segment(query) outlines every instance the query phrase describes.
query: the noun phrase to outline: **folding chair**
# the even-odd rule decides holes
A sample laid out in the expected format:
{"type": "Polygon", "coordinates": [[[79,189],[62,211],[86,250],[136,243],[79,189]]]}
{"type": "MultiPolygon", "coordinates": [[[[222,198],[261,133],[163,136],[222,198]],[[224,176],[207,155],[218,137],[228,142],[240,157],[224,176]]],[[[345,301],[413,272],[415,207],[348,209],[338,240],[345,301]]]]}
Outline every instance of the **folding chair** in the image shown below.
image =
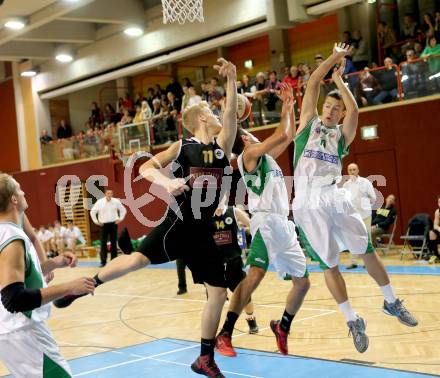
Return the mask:
{"type": "Polygon", "coordinates": [[[411,254],[419,259],[421,259],[424,252],[427,252],[427,245],[430,226],[429,225],[429,221],[430,219],[429,214],[417,214],[409,221],[407,231],[405,235],[400,238],[404,240],[404,244],[401,250],[401,261],[404,255],[411,254]]]}
{"type": "Polygon", "coordinates": [[[375,249],[381,251],[384,256],[388,253],[394,241],[393,241],[397,223],[397,214],[392,225],[391,233],[383,234],[381,236],[381,241],[375,249]],[[388,243],[384,243],[382,242],[382,238],[386,238],[388,241],[388,243]]]}

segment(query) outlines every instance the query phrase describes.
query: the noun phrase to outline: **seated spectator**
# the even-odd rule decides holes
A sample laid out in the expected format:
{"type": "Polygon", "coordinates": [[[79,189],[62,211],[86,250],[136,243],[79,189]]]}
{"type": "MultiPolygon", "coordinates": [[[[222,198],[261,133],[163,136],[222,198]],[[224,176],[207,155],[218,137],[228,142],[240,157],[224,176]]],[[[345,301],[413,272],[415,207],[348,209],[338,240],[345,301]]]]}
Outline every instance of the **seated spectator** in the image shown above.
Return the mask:
{"type": "Polygon", "coordinates": [[[65,245],[65,235],[66,227],[62,226],[59,220],[55,220],[54,223],[53,234],[54,232],[54,243],[57,253],[60,254],[64,253],[65,245]]]}
{"type": "Polygon", "coordinates": [[[86,244],[86,241],[82,234],[81,230],[76,226],[74,225],[72,220],[68,220],[67,223],[67,227],[65,231],[65,239],[68,250],[69,248],[74,254],[75,252],[77,247],[86,244]]]}
{"type": "Polygon", "coordinates": [[[202,100],[201,96],[197,95],[196,91],[194,87],[189,87],[188,92],[189,95],[188,106],[191,106],[200,103],[202,100]]]}
{"type": "Polygon", "coordinates": [[[297,88],[300,86],[301,82],[301,78],[300,73],[297,66],[293,65],[292,65],[288,74],[283,78],[283,82],[287,83],[294,89],[294,93],[296,93],[297,88]]]}
{"type": "Polygon", "coordinates": [[[99,151],[99,142],[97,137],[92,129],[88,129],[84,138],[83,145],[84,143],[84,150],[86,157],[88,157],[97,156],[99,151]]]}
{"type": "Polygon", "coordinates": [[[401,50],[397,45],[393,45],[390,50],[391,50],[389,56],[392,60],[394,64],[398,64],[406,60],[401,50]]]}
{"type": "Polygon", "coordinates": [[[374,97],[372,102],[375,105],[390,101],[396,101],[398,92],[397,85],[397,79],[398,81],[397,73],[393,65],[391,58],[387,57],[384,62],[385,69],[377,71],[376,76],[378,80],[380,87],[380,92],[374,97]]]}
{"type": "Polygon", "coordinates": [[[357,85],[361,87],[361,91],[362,95],[367,101],[369,105],[373,105],[373,99],[380,93],[380,88],[379,84],[374,76],[370,73],[368,69],[361,72],[359,76],[359,81],[357,85]]]}
{"type": "Polygon", "coordinates": [[[215,87],[212,83],[208,85],[208,102],[210,106],[211,109],[215,115],[220,115],[221,111],[221,101],[223,97],[223,96],[219,90],[218,92],[217,87],[215,87]]]}
{"type": "Polygon", "coordinates": [[[401,64],[401,68],[403,89],[404,89],[405,98],[412,98],[424,95],[427,88],[424,88],[426,83],[425,80],[425,62],[418,62],[413,49],[407,49],[406,54],[407,61],[401,64]]]}
{"type": "Polygon", "coordinates": [[[395,44],[397,40],[395,31],[384,22],[379,22],[377,28],[378,40],[381,47],[385,51],[385,55],[389,55],[391,52],[391,47],[395,44]]]}
{"type": "Polygon", "coordinates": [[[63,139],[70,138],[72,135],[72,130],[71,126],[67,124],[65,120],[64,119],[60,121],[60,124],[57,129],[57,139],[63,139]]]}
{"type": "Polygon", "coordinates": [[[394,221],[397,214],[395,208],[396,197],[392,193],[386,197],[385,203],[379,210],[378,208],[374,217],[373,216],[371,231],[372,242],[375,247],[376,245],[376,239],[387,232],[394,221]]]}
{"type": "Polygon", "coordinates": [[[41,133],[40,140],[41,144],[47,144],[53,141],[53,139],[48,133],[47,129],[43,129],[41,133]]]}
{"type": "Polygon", "coordinates": [[[352,44],[353,48],[352,59],[354,65],[357,71],[361,70],[368,65],[368,45],[366,40],[362,36],[360,30],[354,30],[352,37],[352,44]]]}
{"type": "Polygon", "coordinates": [[[123,108],[129,110],[129,111],[134,109],[134,103],[129,93],[126,93],[125,97],[122,103],[123,108]]]}
{"type": "Polygon", "coordinates": [[[438,208],[435,210],[434,217],[433,227],[429,232],[429,238],[428,247],[430,255],[430,259],[429,262],[432,263],[440,260],[440,256],[438,250],[438,246],[440,243],[440,195],[438,195],[437,200],[437,204],[438,208]]]}
{"type": "Polygon", "coordinates": [[[53,232],[50,231],[48,226],[47,230],[44,226],[40,226],[40,228],[37,234],[37,237],[40,241],[45,251],[46,255],[50,256],[55,252],[53,251],[52,250],[52,240],[54,236],[53,232]]]}

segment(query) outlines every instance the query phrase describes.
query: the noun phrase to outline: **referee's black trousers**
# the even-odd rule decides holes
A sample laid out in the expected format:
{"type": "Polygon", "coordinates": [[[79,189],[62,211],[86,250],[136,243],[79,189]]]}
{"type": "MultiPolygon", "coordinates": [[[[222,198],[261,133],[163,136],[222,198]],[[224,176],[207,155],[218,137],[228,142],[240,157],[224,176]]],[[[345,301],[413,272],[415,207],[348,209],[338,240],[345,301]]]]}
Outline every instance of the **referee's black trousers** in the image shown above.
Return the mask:
{"type": "Polygon", "coordinates": [[[110,237],[111,249],[111,259],[117,258],[117,224],[114,222],[110,222],[108,223],[104,223],[101,229],[101,248],[100,252],[101,264],[106,264],[107,260],[107,241],[110,237]]]}

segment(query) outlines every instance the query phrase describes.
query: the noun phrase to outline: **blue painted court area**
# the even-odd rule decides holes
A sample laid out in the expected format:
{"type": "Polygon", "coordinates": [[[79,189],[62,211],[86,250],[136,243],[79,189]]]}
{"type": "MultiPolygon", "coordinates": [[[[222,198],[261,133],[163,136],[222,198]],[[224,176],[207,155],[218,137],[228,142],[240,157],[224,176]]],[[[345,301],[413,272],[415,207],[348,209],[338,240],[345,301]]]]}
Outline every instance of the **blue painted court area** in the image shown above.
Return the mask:
{"type": "MultiPolygon", "coordinates": [[[[169,339],[162,339],[156,341],[87,356],[69,361],[75,377],[114,378],[126,378],[149,377],[172,378],[201,377],[191,371],[189,366],[197,356],[199,351],[199,344],[188,341],[169,339]]],[[[238,349],[238,358],[232,358],[217,356],[217,362],[226,377],[251,377],[278,378],[287,376],[298,378],[322,377],[329,378],[351,377],[362,378],[403,378],[434,377],[434,375],[422,374],[411,372],[373,367],[355,364],[308,358],[299,356],[289,356],[285,357],[278,354],[244,349],[238,349]]]]}
{"type": "MultiPolygon", "coordinates": [[[[386,267],[386,269],[389,274],[406,275],[440,275],[440,266],[421,265],[407,266],[395,266],[391,265],[386,267]]],[[[368,274],[365,268],[360,267],[353,269],[347,270],[344,265],[340,265],[340,269],[342,273],[347,273],[368,274]]],[[[146,268],[151,269],[176,269],[176,266],[174,262],[173,262],[163,264],[159,265],[152,265],[146,268]]],[[[79,267],[99,267],[99,263],[94,261],[89,261],[85,262],[79,262],[79,267]]],[[[308,267],[309,272],[322,272],[322,269],[317,265],[313,264],[309,264],[308,267]]],[[[271,265],[268,271],[275,271],[271,265]]]]}

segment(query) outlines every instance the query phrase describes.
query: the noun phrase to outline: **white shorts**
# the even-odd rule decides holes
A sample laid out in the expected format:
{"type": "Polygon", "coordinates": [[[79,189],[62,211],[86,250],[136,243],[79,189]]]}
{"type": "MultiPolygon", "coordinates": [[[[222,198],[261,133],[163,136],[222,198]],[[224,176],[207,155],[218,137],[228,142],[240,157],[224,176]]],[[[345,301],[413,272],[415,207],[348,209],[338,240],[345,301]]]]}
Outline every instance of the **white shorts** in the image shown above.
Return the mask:
{"type": "Polygon", "coordinates": [[[338,265],[340,252],[348,249],[353,254],[362,254],[374,252],[365,224],[360,215],[354,208],[349,198],[349,192],[334,185],[328,187],[321,188],[320,192],[301,199],[301,205],[295,198],[294,205],[294,219],[299,231],[299,236],[306,253],[311,259],[320,263],[321,268],[326,269],[332,268],[338,265]]]}
{"type": "Polygon", "coordinates": [[[0,335],[0,358],[15,378],[44,378],[48,377],[67,378],[72,376],[71,371],[66,361],[61,355],[57,345],[46,323],[44,322],[35,322],[31,327],[27,327],[4,335],[0,335]]]}
{"type": "Polygon", "coordinates": [[[282,279],[289,279],[290,276],[297,277],[306,277],[308,274],[306,267],[306,259],[297,239],[295,229],[295,225],[284,216],[276,214],[259,212],[252,216],[250,226],[252,237],[252,241],[246,265],[257,266],[267,271],[269,264],[272,264],[282,279]]]}

